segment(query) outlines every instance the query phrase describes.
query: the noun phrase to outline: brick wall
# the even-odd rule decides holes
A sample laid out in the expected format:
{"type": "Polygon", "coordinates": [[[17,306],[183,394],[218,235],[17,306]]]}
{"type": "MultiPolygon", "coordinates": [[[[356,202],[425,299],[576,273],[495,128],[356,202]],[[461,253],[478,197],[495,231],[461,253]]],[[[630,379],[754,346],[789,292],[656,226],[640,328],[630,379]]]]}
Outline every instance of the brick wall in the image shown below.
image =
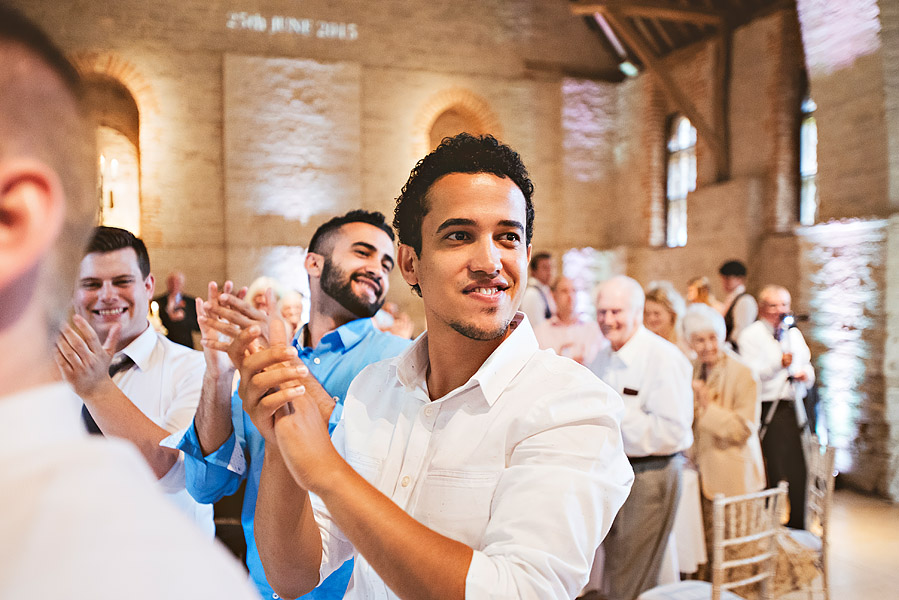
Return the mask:
{"type": "MultiPolygon", "coordinates": [[[[140,112],[141,232],[148,244],[158,276],[177,266],[186,272],[188,291],[201,294],[208,279],[239,278],[264,270],[301,283],[303,275],[286,266],[298,261],[311,229],[334,212],[357,206],[389,212],[413,164],[422,155],[433,118],[456,102],[473,110],[522,154],[536,184],[536,248],[562,253],[573,246],[611,249],[640,280],[670,279],[680,286],[692,275],[713,275],[719,262],[736,256],[750,262],[750,289],[774,281],[790,287],[801,310],[817,306],[829,293],[829,255],[852,255],[873,274],[879,288],[860,304],[869,316],[853,322],[867,352],[855,397],[859,407],[843,440],[846,454],[878,464],[874,471],[850,473],[862,486],[899,496],[895,447],[899,428],[899,325],[896,299],[897,227],[893,213],[899,202],[899,9],[893,0],[798,0],[798,15],[777,11],[734,32],[729,100],[732,181],[719,183],[708,146],[701,138],[698,147],[699,186],[688,200],[689,242],[685,249],[658,248],[664,241],[664,120],[677,109],[650,74],[613,86],[570,75],[601,71],[603,46],[564,3],[539,0],[465,0],[353,2],[274,0],[63,2],[8,0],[44,25],[85,72],[111,75],[129,90],[140,112]],[[801,89],[799,59],[804,56],[818,113],[821,224],[795,234],[796,110],[801,89]],[[831,240],[843,226],[879,232],[876,243],[831,240]]],[[[663,61],[706,120],[714,122],[713,85],[716,51],[708,41],[683,50],[663,61]]],[[[390,296],[420,319],[422,307],[396,276],[390,296]]],[[[839,351],[815,321],[808,331],[820,357],[839,356],[839,351]]],[[[839,385],[826,382],[832,410],[844,405],[839,385]]],[[[819,364],[824,375],[834,368],[829,359],[819,364]]]]}
{"type": "Polygon", "coordinates": [[[809,315],[810,319],[803,329],[814,357],[820,393],[821,411],[827,425],[829,443],[838,449],[837,467],[847,480],[858,488],[883,494],[888,492],[888,469],[895,446],[890,445],[890,423],[887,413],[883,364],[886,339],[886,266],[888,235],[887,222],[882,220],[849,220],[804,228],[798,232],[801,273],[796,309],[809,315]]]}
{"type": "MultiPolygon", "coordinates": [[[[796,255],[782,256],[762,252],[764,237],[793,229],[796,217],[796,128],[801,64],[796,57],[801,55],[795,13],[780,11],[734,31],[729,100],[731,181],[720,183],[711,152],[700,131],[697,149],[697,190],[688,197],[688,243],[685,248],[665,249],[665,166],[666,119],[679,110],[650,73],[618,86],[618,119],[613,152],[614,169],[600,186],[616,190],[600,207],[611,223],[597,243],[602,248],[625,246],[631,249],[628,269],[640,280],[669,279],[684,292],[686,280],[699,275],[709,275],[718,296],[722,295],[716,275],[719,264],[731,258],[743,259],[750,267],[750,288],[757,289],[766,282],[760,278],[765,262],[792,262],[788,269],[795,273],[796,255]]],[[[713,97],[716,47],[710,42],[687,48],[666,58],[665,63],[706,122],[713,122],[714,110],[713,97]]]]}
{"type": "MultiPolygon", "coordinates": [[[[536,0],[447,0],[432,2],[385,0],[377,3],[279,0],[180,2],[57,3],[14,0],[10,1],[44,26],[85,72],[109,75],[127,87],[140,111],[141,199],[141,234],[147,242],[157,275],[176,267],[186,272],[188,291],[202,294],[209,279],[235,278],[244,283],[259,269],[274,269],[271,256],[294,256],[286,249],[303,247],[313,227],[335,212],[359,206],[391,214],[394,201],[411,168],[427,148],[426,135],[441,99],[475,106],[493,129],[523,154],[537,186],[538,212],[535,245],[553,248],[593,235],[590,228],[569,232],[558,213],[550,209],[564,195],[572,211],[588,205],[595,191],[568,184],[561,168],[562,81],[566,72],[588,73],[601,71],[604,51],[597,37],[561,3],[536,0]],[[308,150],[315,149],[328,165],[317,164],[308,150]],[[280,96],[288,88],[296,97],[280,96]],[[269,143],[277,152],[266,155],[269,143]]],[[[394,277],[394,299],[420,316],[420,308],[399,277],[394,277]]]]}
{"type": "Polygon", "coordinates": [[[895,197],[899,135],[896,123],[899,39],[897,4],[865,0],[831,3],[824,0],[799,0],[798,9],[812,96],[817,105],[820,220],[828,222],[801,231],[803,293],[812,317],[809,334],[816,344],[825,405],[846,478],[859,487],[899,499],[899,479],[897,451],[899,437],[899,381],[896,358],[899,345],[896,263],[895,197]]]}

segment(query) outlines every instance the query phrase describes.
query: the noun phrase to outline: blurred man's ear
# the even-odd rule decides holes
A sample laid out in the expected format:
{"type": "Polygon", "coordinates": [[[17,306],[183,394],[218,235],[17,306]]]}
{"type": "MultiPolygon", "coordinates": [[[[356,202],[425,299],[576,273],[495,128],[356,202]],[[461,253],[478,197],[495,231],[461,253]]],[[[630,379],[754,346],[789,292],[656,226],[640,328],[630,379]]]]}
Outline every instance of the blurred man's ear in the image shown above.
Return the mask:
{"type": "Polygon", "coordinates": [[[65,217],[65,196],[60,180],[54,171],[39,161],[27,159],[18,159],[0,162],[0,289],[4,289],[28,271],[36,267],[49,252],[60,233],[65,217]]]}

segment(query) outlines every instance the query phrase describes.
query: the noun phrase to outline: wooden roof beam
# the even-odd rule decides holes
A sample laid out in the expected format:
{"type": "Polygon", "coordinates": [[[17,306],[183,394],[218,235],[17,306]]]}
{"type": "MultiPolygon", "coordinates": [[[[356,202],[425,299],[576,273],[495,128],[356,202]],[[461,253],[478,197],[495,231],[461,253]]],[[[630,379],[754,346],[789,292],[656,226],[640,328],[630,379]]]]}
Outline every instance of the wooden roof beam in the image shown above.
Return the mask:
{"type": "Polygon", "coordinates": [[[646,68],[656,76],[672,100],[696,128],[699,135],[709,146],[715,158],[717,176],[726,176],[728,165],[728,155],[724,139],[706,120],[695,105],[679,87],[670,73],[661,62],[643,42],[637,32],[633,29],[620,12],[603,7],[600,11],[609,24],[644,64],[646,68]]]}
{"type": "Polygon", "coordinates": [[[624,16],[637,17],[696,23],[697,24],[719,26],[723,21],[722,15],[716,11],[697,7],[690,7],[672,4],[663,0],[605,0],[598,2],[591,2],[584,0],[579,0],[571,4],[571,11],[577,15],[588,15],[606,9],[619,12],[624,16]]]}

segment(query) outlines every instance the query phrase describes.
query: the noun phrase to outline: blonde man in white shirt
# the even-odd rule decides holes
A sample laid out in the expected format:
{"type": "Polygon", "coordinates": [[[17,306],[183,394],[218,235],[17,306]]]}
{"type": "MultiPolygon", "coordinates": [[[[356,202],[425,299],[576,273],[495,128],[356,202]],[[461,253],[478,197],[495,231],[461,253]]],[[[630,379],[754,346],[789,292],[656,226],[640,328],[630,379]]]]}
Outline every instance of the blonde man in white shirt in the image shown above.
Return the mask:
{"type": "Polygon", "coordinates": [[[71,300],[71,286],[86,238],[96,214],[94,132],[79,104],[81,86],[77,73],[43,33],[19,14],[0,6],[0,163],[0,346],[7,350],[0,362],[0,488],[3,498],[0,514],[0,598],[111,600],[125,597],[140,600],[181,597],[250,599],[255,596],[238,564],[220,548],[215,547],[164,499],[144,461],[129,443],[87,436],[80,414],[81,403],[66,383],[61,383],[51,354],[59,323],[71,300]]]}
{"type": "Polygon", "coordinates": [[[803,400],[816,379],[810,352],[800,329],[789,326],[785,318],[791,313],[791,295],[782,286],[768,285],[760,293],[759,320],[742,331],[739,340],[740,356],[753,371],[759,381],[759,395],[762,402],[762,422],[760,434],[768,485],[776,486],[779,481],[786,480],[789,485],[790,515],[787,526],[804,530],[806,482],[806,467],[801,440],[801,432],[807,421],[803,400]]]}
{"type": "Polygon", "coordinates": [[[599,353],[589,368],[621,395],[625,406],[622,428],[624,447],[635,473],[634,485],[604,544],[606,558],[603,573],[603,588],[615,600],[633,600],[643,591],[657,585],[663,557],[673,523],[680,491],[681,453],[692,445],[693,398],[691,381],[692,367],[682,352],[674,345],[643,327],[644,293],[639,283],[630,277],[616,276],[602,283],[597,290],[597,322],[610,345],[599,353]]]}
{"type": "Polygon", "coordinates": [[[75,295],[73,324],[64,326],[57,346],[57,361],[64,376],[84,402],[83,416],[89,431],[128,440],[137,446],[158,478],[163,489],[177,506],[198,524],[211,538],[214,534],[212,506],[196,502],[185,489],[183,458],[179,450],[159,445],[166,437],[189,426],[197,409],[205,366],[203,354],[171,341],[149,325],[148,312],[155,284],[146,247],[141,240],[126,230],[110,227],[96,227],[81,262],[75,295]]]}
{"type": "Polygon", "coordinates": [[[398,358],[368,366],[351,385],[332,446],[327,436],[328,400],[305,397],[295,383],[303,381],[301,369],[277,365],[296,356],[281,343],[243,359],[245,350],[258,331],[243,331],[231,349],[248,384],[244,403],[266,440],[266,454],[256,516],[256,535],[266,573],[278,593],[289,598],[304,593],[352,554],[357,560],[346,598],[558,599],[575,597],[586,583],[594,553],[628,491],[632,474],[623,452],[618,424],[621,406],[618,396],[580,365],[539,350],[527,317],[515,311],[524,287],[533,225],[532,185],[517,154],[492,138],[461,134],[445,141],[417,165],[397,202],[395,223],[399,236],[398,266],[406,281],[423,297],[428,331],[398,358]]]}

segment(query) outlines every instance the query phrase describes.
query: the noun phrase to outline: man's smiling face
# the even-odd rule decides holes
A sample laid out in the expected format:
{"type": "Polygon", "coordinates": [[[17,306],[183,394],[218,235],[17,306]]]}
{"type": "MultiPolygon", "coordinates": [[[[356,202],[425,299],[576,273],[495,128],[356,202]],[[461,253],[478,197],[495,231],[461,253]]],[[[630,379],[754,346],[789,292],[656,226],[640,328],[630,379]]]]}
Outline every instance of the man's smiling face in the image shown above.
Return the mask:
{"type": "Polygon", "coordinates": [[[74,304],[75,311],[87,320],[96,332],[101,340],[105,340],[112,326],[117,323],[121,326],[119,349],[127,345],[142,333],[148,325],[147,316],[154,289],[154,280],[152,274],[144,278],[138,265],[137,253],[129,247],[107,252],[95,252],[86,255],[81,262],[78,286],[75,293],[74,304]]]}
{"type": "Polygon", "coordinates": [[[525,275],[530,249],[525,240],[526,207],[524,195],[512,180],[487,173],[450,173],[436,180],[427,193],[428,211],[421,222],[422,244],[420,255],[416,256],[410,246],[403,247],[403,253],[412,253],[412,273],[404,267],[404,276],[410,284],[417,283],[421,288],[429,331],[448,328],[468,338],[478,340],[493,340],[504,336],[517,308],[526,279],[525,275]]]}
{"type": "Polygon", "coordinates": [[[336,300],[339,304],[358,317],[364,318],[374,316],[384,303],[389,287],[389,275],[394,266],[394,243],[383,229],[367,223],[353,222],[341,226],[334,236],[331,252],[324,256],[320,284],[323,292],[336,300]]]}

